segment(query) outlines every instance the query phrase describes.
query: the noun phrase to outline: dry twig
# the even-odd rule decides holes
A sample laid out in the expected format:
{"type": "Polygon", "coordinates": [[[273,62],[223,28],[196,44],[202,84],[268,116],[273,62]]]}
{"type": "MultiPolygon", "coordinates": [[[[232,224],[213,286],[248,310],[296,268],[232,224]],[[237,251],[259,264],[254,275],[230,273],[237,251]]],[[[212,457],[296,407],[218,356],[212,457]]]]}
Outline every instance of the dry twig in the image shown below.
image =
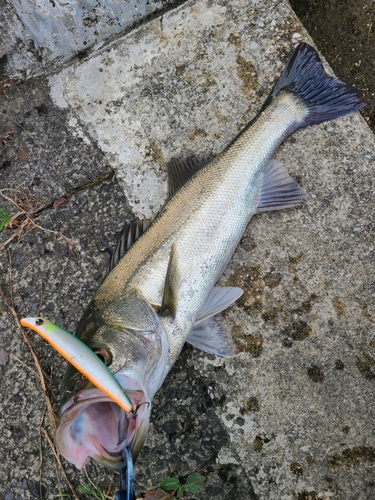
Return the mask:
{"type": "MultiPolygon", "coordinates": [[[[11,260],[9,257],[9,291],[10,289],[9,296],[12,298],[9,298],[0,285],[0,295],[8,309],[13,316],[23,340],[27,345],[33,357],[34,361],[40,381],[43,394],[45,399],[45,403],[49,419],[54,434],[57,426],[57,418],[50,399],[47,388],[46,379],[34,347],[26,329],[24,329],[20,323],[17,313],[14,306],[12,284],[12,273],[11,260]]],[[[75,500],[79,500],[79,498],[74,487],[68,478],[57,451],[54,443],[46,430],[42,425],[44,418],[44,410],[40,425],[62,471],[62,473],[75,499],[75,500]]]]}
{"type": "Polygon", "coordinates": [[[106,498],[111,498],[110,494],[112,487],[115,475],[113,473],[110,477],[110,482],[108,486],[107,490],[104,494],[106,498]]]}
{"type": "Polygon", "coordinates": [[[40,458],[39,479],[39,490],[40,498],[43,498],[42,491],[42,482],[43,462],[43,458],[42,439],[42,435],[41,431],[43,426],[44,418],[45,418],[46,406],[45,406],[43,411],[42,414],[39,426],[39,438],[40,458]]]}
{"type": "Polygon", "coordinates": [[[31,368],[25,363],[12,353],[10,353],[10,357],[14,358],[16,360],[32,373],[38,378],[38,376],[39,376],[37,372],[31,368]]]}
{"type": "MultiPolygon", "coordinates": [[[[13,118],[5,113],[2,113],[2,117],[3,116],[7,118],[24,131],[30,138],[33,142],[35,144],[38,146],[40,151],[42,151],[42,147],[41,146],[35,138],[18,122],[13,118]]],[[[40,155],[39,158],[40,160],[40,155]]]]}
{"type": "MultiPolygon", "coordinates": [[[[14,318],[22,338],[27,345],[33,357],[34,361],[38,374],[41,383],[42,391],[44,395],[48,412],[50,422],[52,426],[54,431],[56,430],[57,419],[48,394],[47,386],[44,373],[41,366],[34,347],[28,334],[26,330],[21,325],[16,311],[13,303],[11,299],[6,295],[0,284],[0,294],[7,307],[13,316],[14,318]]],[[[9,284],[10,294],[12,298],[12,269],[10,264],[9,270],[10,278],[9,284]]]]}
{"type": "Polygon", "coordinates": [[[40,206],[40,201],[34,196],[27,195],[25,191],[21,188],[17,189],[6,189],[0,190],[0,195],[5,199],[13,204],[17,208],[18,212],[11,215],[10,220],[5,223],[5,228],[16,229],[14,233],[3,243],[0,246],[0,250],[4,250],[9,243],[15,238],[18,237],[18,241],[20,241],[24,235],[37,228],[45,232],[53,234],[59,238],[63,238],[68,245],[69,250],[77,261],[78,257],[73,240],[64,235],[63,233],[46,228],[33,221],[39,216],[40,206]],[[12,198],[3,193],[6,191],[11,191],[16,192],[15,198],[12,198]]]}

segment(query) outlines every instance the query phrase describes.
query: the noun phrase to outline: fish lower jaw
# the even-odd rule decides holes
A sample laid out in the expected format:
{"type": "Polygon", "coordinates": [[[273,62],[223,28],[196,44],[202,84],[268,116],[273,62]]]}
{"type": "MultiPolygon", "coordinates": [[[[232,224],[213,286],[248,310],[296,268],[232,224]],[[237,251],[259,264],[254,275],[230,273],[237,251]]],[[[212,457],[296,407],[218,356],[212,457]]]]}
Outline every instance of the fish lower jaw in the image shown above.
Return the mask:
{"type": "Polygon", "coordinates": [[[127,413],[98,389],[91,389],[82,391],[76,395],[74,399],[66,403],[63,408],[56,433],[56,443],[62,455],[79,469],[83,468],[91,458],[104,465],[113,469],[120,469],[124,464],[123,451],[124,447],[130,447],[134,459],[136,458],[147,435],[149,422],[150,405],[146,403],[145,394],[140,390],[126,390],[137,411],[133,413],[127,413]]]}

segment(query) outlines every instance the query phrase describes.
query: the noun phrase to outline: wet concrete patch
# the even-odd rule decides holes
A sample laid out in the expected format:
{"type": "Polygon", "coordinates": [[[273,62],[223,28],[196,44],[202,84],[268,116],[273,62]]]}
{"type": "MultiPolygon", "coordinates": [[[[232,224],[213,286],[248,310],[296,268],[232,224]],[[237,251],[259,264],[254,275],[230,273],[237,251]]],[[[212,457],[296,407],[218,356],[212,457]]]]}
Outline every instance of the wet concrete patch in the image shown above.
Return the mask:
{"type": "MultiPolygon", "coordinates": [[[[3,288],[9,296],[9,270],[12,265],[13,296],[19,317],[28,316],[40,309],[41,313],[68,330],[73,331],[78,319],[103,278],[110,253],[125,220],[131,217],[125,199],[116,182],[108,180],[73,195],[66,204],[56,209],[45,209],[36,220],[40,226],[21,238],[17,245],[11,245],[11,253],[3,252],[1,261],[0,280],[3,288]],[[71,239],[74,250],[73,254],[66,241],[51,230],[62,233],[71,239]]],[[[9,363],[1,367],[0,380],[2,385],[0,426],[4,430],[0,454],[1,462],[6,465],[0,472],[1,489],[11,483],[13,492],[27,498],[39,498],[39,489],[43,490],[45,498],[53,498],[66,488],[48,444],[41,433],[40,423],[45,411],[44,400],[31,356],[14,325],[13,318],[1,302],[1,316],[6,328],[1,338],[1,344],[9,354],[9,363]],[[42,482],[40,487],[40,470],[41,466],[43,470],[42,482]]],[[[42,367],[50,384],[50,396],[57,411],[59,403],[59,387],[65,364],[59,355],[41,339],[31,334],[42,367]]],[[[108,474],[92,465],[89,476],[99,485],[108,484],[108,474]]],[[[68,474],[77,485],[88,480],[85,475],[68,467],[68,474]]],[[[9,229],[0,234],[2,241],[9,237],[9,229]]],[[[47,431],[51,434],[51,430],[45,417],[47,431]]]]}

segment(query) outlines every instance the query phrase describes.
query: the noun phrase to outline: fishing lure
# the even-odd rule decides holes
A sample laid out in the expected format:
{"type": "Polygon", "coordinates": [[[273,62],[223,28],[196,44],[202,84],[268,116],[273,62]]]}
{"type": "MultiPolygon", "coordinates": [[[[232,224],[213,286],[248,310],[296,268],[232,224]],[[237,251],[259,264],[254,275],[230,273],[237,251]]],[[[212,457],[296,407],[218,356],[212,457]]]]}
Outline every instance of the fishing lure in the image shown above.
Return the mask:
{"type": "Polygon", "coordinates": [[[21,319],[21,325],[33,330],[45,339],[60,354],[98,388],[121,407],[126,412],[131,414],[134,410],[133,403],[123,389],[121,385],[114,375],[103,362],[89,347],[76,337],[45,318],[38,317],[21,319]]]}

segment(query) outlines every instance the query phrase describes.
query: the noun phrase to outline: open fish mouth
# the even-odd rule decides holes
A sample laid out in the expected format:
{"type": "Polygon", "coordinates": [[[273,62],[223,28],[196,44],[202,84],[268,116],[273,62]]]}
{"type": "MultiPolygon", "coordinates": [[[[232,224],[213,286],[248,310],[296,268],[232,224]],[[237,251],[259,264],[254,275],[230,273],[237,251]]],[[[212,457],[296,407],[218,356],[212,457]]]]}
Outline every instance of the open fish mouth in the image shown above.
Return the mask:
{"type": "Polygon", "coordinates": [[[83,468],[92,458],[104,465],[113,469],[120,469],[125,465],[122,452],[125,447],[130,447],[134,461],[135,460],[147,435],[149,425],[150,405],[145,399],[143,391],[129,391],[129,395],[136,409],[135,413],[127,413],[102,392],[96,388],[81,391],[62,407],[59,423],[56,433],[56,443],[62,455],[79,469],[83,468]]]}

